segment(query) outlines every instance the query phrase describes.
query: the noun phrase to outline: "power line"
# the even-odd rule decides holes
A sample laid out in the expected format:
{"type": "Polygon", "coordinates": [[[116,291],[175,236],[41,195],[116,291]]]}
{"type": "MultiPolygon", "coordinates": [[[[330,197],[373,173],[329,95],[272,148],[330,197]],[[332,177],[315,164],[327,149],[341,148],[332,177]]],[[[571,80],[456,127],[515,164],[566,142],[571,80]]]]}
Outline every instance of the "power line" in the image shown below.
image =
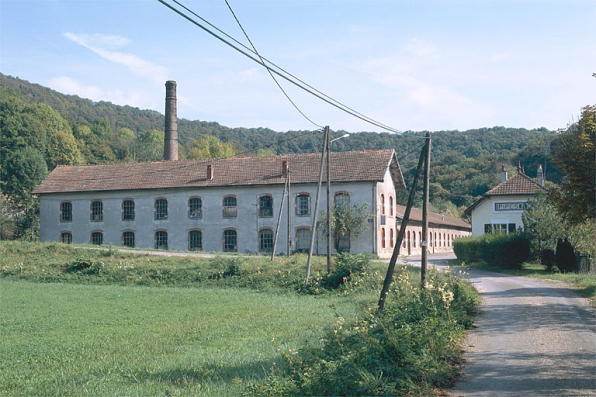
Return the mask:
{"type": "MultiPolygon", "coordinates": [[[[310,86],[306,84],[264,58],[260,59],[255,58],[251,53],[261,58],[257,53],[237,41],[186,7],[176,0],[172,1],[189,12],[246,49],[245,51],[219,35],[181,11],[177,9],[163,0],[157,0],[162,4],[203,30],[265,68],[305,91],[342,111],[347,113],[368,123],[391,132],[402,134],[404,132],[388,126],[371,118],[353,110],[310,86]],[[268,63],[282,71],[278,71],[267,64],[268,63]]],[[[424,139],[424,137],[417,137],[424,139]]]]}
{"type": "MultiPolygon", "coordinates": [[[[307,120],[314,125],[320,128],[324,127],[318,124],[313,121],[303,113],[289,96],[286,91],[285,91],[277,80],[272,72],[267,68],[268,73],[285,96],[298,112],[307,120]]],[[[265,62],[264,58],[260,55],[252,41],[249,37],[236,15],[228,1],[229,0],[225,0],[225,2],[237,23],[246,38],[252,47],[256,55],[258,55],[261,62],[265,62]]]]}

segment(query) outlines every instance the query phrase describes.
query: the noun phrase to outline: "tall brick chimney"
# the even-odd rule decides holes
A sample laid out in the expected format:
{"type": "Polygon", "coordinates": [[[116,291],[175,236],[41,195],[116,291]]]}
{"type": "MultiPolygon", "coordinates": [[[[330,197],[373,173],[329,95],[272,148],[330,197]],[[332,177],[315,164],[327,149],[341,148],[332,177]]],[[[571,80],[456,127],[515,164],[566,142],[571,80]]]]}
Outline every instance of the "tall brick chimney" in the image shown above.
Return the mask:
{"type": "Polygon", "coordinates": [[[165,107],[164,152],[164,160],[170,160],[177,161],[178,159],[177,121],[177,109],[176,86],[176,81],[167,81],[165,85],[166,87],[165,107]]]}

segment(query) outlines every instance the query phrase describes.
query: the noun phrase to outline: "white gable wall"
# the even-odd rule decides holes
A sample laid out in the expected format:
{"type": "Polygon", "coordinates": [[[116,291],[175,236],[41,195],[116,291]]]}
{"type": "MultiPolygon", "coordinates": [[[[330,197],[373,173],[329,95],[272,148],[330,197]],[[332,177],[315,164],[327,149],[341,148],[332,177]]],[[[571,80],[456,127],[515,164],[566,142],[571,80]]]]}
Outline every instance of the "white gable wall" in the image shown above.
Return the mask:
{"type": "Polygon", "coordinates": [[[516,224],[515,228],[523,227],[522,217],[523,209],[507,209],[507,204],[511,204],[509,207],[515,208],[522,204],[527,202],[532,196],[526,195],[510,195],[506,196],[489,196],[478,205],[471,213],[472,222],[472,236],[481,236],[485,234],[485,224],[516,224]],[[496,203],[501,209],[497,210],[496,203]]]}

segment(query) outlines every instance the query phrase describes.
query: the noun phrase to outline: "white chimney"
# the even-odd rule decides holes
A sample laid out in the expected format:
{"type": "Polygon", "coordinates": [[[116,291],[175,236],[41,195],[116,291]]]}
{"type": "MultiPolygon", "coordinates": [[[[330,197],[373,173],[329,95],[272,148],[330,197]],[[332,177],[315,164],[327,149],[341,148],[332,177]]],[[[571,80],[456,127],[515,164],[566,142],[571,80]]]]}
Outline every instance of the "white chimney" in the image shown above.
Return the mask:
{"type": "Polygon", "coordinates": [[[537,175],[537,181],[540,186],[544,186],[544,175],[543,170],[541,165],[538,166],[537,175]]]}
{"type": "Polygon", "coordinates": [[[502,164],[501,179],[501,183],[505,182],[507,179],[507,172],[505,166],[505,164],[502,164]]]}

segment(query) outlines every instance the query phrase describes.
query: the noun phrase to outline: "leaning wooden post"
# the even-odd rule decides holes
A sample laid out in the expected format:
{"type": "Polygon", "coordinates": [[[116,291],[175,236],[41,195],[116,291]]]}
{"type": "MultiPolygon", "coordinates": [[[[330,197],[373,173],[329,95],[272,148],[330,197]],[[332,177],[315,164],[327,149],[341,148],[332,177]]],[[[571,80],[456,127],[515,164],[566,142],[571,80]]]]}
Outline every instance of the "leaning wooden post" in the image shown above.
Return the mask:
{"type": "Polygon", "coordinates": [[[409,219],[410,213],[412,207],[415,194],[420,173],[426,152],[424,147],[421,152],[415,176],[410,191],[408,201],[395,246],[389,263],[388,268],[378,304],[377,312],[381,313],[384,307],[384,305],[392,280],[396,263],[398,257],[409,219]]]}
{"type": "Polygon", "coordinates": [[[319,205],[321,187],[322,183],[323,168],[327,146],[329,130],[328,125],[325,129],[324,145],[321,158],[319,176],[317,194],[313,216],[313,219],[311,231],[311,241],[310,245],[308,258],[307,263],[307,270],[306,275],[305,284],[308,284],[310,275],[312,258],[314,247],[315,238],[316,232],[316,224],[319,205]]]}
{"type": "Polygon", "coordinates": [[[422,236],[423,242],[422,246],[421,269],[421,288],[425,289],[425,284],[428,260],[428,217],[429,195],[430,169],[431,139],[430,131],[426,133],[425,157],[425,168],[423,198],[423,215],[422,236]]]}

